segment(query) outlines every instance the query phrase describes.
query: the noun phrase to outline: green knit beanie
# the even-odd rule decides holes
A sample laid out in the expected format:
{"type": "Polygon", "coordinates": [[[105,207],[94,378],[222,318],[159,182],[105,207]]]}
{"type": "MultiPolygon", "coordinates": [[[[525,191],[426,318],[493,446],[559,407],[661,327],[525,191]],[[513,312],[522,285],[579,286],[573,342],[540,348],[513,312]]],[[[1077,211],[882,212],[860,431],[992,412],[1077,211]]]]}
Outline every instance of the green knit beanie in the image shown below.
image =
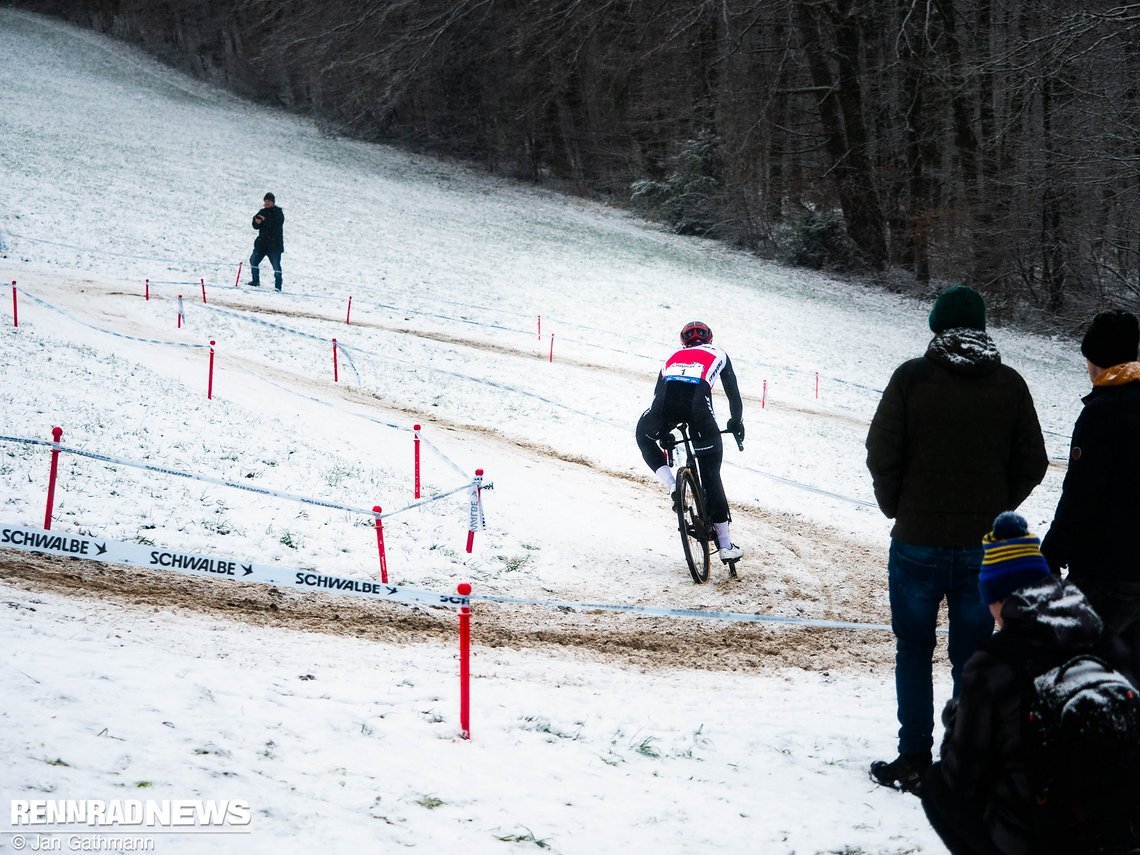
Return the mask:
{"type": "Polygon", "coordinates": [[[937,334],[956,328],[967,328],[984,331],[986,327],[985,320],[985,304],[981,295],[970,287],[963,285],[957,285],[942,293],[935,302],[929,316],[929,324],[931,331],[937,334]]]}

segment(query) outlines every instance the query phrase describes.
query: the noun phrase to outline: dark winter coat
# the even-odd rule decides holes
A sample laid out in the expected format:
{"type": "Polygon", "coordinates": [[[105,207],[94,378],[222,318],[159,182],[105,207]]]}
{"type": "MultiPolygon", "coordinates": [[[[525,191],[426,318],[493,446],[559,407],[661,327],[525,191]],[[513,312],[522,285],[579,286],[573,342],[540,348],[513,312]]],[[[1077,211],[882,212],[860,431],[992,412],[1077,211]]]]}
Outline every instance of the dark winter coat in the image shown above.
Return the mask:
{"type": "Polygon", "coordinates": [[[1140,534],[1135,527],[1140,517],[1140,361],[1110,367],[1097,378],[1092,392],[1084,398],[1084,409],[1076,422],[1072,436],[1069,465],[1055,516],[1040,549],[1055,572],[1068,565],[1070,577],[1079,583],[1084,580],[1140,583],[1140,534]]]}
{"type": "Polygon", "coordinates": [[[1029,679],[1084,651],[1104,655],[1101,621],[1077,587],[1051,576],[1014,592],[1002,606],[1003,629],[981,645],[963,667],[956,708],[941,747],[941,763],[935,767],[957,799],[976,809],[994,843],[1002,853],[1035,853],[1035,847],[1030,843],[1034,792],[1029,778],[1027,750],[1022,733],[1022,708],[1029,679]]]}
{"type": "Polygon", "coordinates": [[[255,250],[267,253],[274,252],[283,253],[283,231],[284,217],[283,210],[279,207],[275,206],[271,208],[262,208],[253,218],[252,227],[259,232],[254,244],[255,250]],[[259,224],[257,220],[258,216],[264,218],[259,224]]]}
{"type": "Polygon", "coordinates": [[[1039,422],[1028,388],[1018,372],[1002,364],[999,352],[986,332],[954,328],[933,338],[924,356],[902,363],[891,378],[876,411],[866,440],[867,460],[881,512],[896,521],[890,535],[905,542],[928,547],[977,547],[997,513],[1017,507],[1043,478],[1048,462],[1039,422]]]}

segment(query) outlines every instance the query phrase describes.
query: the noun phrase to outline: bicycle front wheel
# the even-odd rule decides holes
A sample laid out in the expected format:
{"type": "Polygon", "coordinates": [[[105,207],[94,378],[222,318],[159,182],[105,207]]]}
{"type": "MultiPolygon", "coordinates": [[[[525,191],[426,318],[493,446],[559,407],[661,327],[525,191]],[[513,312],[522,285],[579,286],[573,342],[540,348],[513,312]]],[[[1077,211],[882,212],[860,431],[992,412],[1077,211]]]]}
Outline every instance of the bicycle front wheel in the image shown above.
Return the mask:
{"type": "Polygon", "coordinates": [[[687,563],[694,582],[703,583],[708,580],[710,568],[710,543],[704,498],[700,486],[691,470],[684,466],[678,473],[677,487],[678,495],[678,516],[679,530],[687,563]]]}

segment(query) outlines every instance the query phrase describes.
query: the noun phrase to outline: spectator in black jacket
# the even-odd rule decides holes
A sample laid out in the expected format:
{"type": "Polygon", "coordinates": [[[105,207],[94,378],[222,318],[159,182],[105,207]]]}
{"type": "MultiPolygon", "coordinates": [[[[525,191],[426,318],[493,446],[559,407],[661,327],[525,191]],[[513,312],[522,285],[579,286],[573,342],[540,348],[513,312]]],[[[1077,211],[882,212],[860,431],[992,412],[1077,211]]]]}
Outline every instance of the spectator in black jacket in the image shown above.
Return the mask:
{"type": "Polygon", "coordinates": [[[949,649],[955,693],[962,667],[978,645],[992,634],[993,619],[977,598],[977,580],[982,557],[980,543],[996,513],[1018,506],[1043,478],[1048,462],[1034,404],[1025,382],[1015,370],[1002,364],[999,352],[985,330],[985,305],[979,293],[960,285],[938,297],[928,321],[934,335],[924,356],[901,364],[890,380],[875,413],[866,442],[868,464],[881,512],[895,520],[888,560],[889,594],[896,645],[896,682],[899,756],[893,761],[875,761],[870,772],[876,782],[905,790],[914,789],[931,761],[934,721],[932,663],[940,601],[948,601],[949,649]]]}
{"type": "Polygon", "coordinates": [[[252,226],[258,233],[250,259],[251,280],[249,284],[253,287],[259,287],[260,264],[263,259],[268,258],[274,271],[275,288],[279,293],[282,289],[282,276],[281,257],[283,253],[283,233],[284,215],[282,209],[276,206],[274,193],[266,193],[263,200],[264,207],[255,214],[252,220],[252,226]]]}
{"type": "Polygon", "coordinates": [[[1140,329],[1136,316],[1124,310],[1110,310],[1096,315],[1081,345],[1093,387],[1076,422],[1072,436],[1068,470],[1052,524],[1042,544],[1042,551],[1055,574],[1067,565],[1069,579],[1082,590],[1106,624],[1140,656],[1140,540],[1134,528],[1140,519],[1140,364],[1137,360],[1140,329]]]}
{"type": "Polygon", "coordinates": [[[1035,790],[1030,772],[1032,761],[1024,727],[1027,679],[1063,663],[1077,653],[1102,652],[1102,622],[1077,588],[1053,576],[1022,516],[1005,512],[994,520],[994,531],[985,538],[985,558],[979,578],[979,590],[1001,630],[982,644],[963,669],[957,699],[949,702],[942,716],[947,728],[941,749],[941,760],[928,770],[921,784],[921,798],[929,820],[953,855],[1038,855],[1051,849],[1035,838],[1035,790]]]}

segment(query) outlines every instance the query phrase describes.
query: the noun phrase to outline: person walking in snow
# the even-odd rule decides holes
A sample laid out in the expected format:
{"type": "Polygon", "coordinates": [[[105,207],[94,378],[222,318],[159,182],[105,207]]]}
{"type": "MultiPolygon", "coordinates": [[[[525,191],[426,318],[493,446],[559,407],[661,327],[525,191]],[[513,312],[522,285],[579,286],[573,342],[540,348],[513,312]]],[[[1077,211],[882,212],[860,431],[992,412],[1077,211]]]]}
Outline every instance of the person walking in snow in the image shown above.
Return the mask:
{"type": "Polygon", "coordinates": [[[985,304],[980,294],[966,286],[955,286],[938,297],[928,318],[933,337],[924,356],[899,365],[888,383],[872,421],[866,441],[867,461],[877,502],[885,516],[894,520],[888,559],[888,583],[892,626],[896,639],[895,684],[899,726],[897,759],[871,763],[871,777],[878,783],[904,790],[914,790],[931,761],[934,721],[932,664],[939,604],[945,598],[949,617],[949,652],[955,694],[963,666],[978,645],[992,633],[993,620],[976,595],[982,553],[980,542],[996,513],[1019,506],[1042,479],[1048,464],[1042,433],[1028,386],[1016,371],[1002,363],[1000,353],[985,329],[985,304]]]}
{"type": "Polygon", "coordinates": [[[925,813],[952,855],[1045,855],[1049,853],[1120,853],[1140,851],[1140,808],[1134,790],[1138,776],[1129,770],[1138,711],[1127,707],[1140,702],[1128,696],[1130,675],[1105,670],[1098,672],[1093,692],[1065,705],[1064,716],[1077,718],[1047,732],[1039,730],[1048,714],[1038,694],[1054,684],[1046,680],[1034,689],[1033,680],[1060,666],[1057,679],[1069,681],[1064,697],[1075,697],[1082,680],[1077,667],[1107,668],[1120,652],[1103,633],[1102,621],[1077,587],[1053,575],[1023,517],[1009,511],[998,516],[983,543],[985,553],[977,591],[1000,629],[980,646],[963,668],[958,697],[949,701],[942,717],[947,726],[939,758],[924,775],[920,790],[925,813]],[[1105,733],[1105,721],[1123,744],[1115,757],[1089,756],[1086,763],[1054,762],[1062,756],[1094,754],[1081,742],[1105,733]],[[1089,699],[1097,699],[1104,713],[1091,708],[1089,699]],[[1113,697],[1123,700],[1124,708],[1111,707],[1113,697]],[[1098,660],[1073,660],[1074,656],[1093,656],[1098,660]],[[1109,682],[1118,686],[1115,696],[1109,682]]]}
{"type": "Polygon", "coordinates": [[[252,227],[258,232],[250,258],[251,287],[259,287],[260,267],[261,260],[268,258],[274,271],[275,291],[282,291],[282,276],[281,257],[284,251],[283,244],[283,231],[284,217],[283,210],[276,206],[274,193],[266,193],[263,199],[264,206],[252,218],[252,227]]]}
{"type": "Polygon", "coordinates": [[[1084,407],[1073,429],[1068,469],[1053,520],[1041,549],[1055,574],[1067,566],[1069,580],[1082,590],[1111,631],[1117,633],[1140,657],[1140,540],[1131,529],[1140,519],[1140,364],[1137,360],[1140,326],[1134,313],[1116,309],[1097,314],[1080,345],[1094,389],[1083,399],[1084,407]]]}
{"type": "Polygon", "coordinates": [[[706,495],[708,512],[716,530],[720,558],[725,561],[739,560],[744,551],[732,542],[729,529],[729,506],[720,476],[723,453],[723,445],[713,409],[712,389],[719,377],[729,401],[730,413],[727,428],[742,443],[745,433],[742,417],[743,407],[738,385],[728,354],[712,345],[713,336],[710,328],[702,322],[695,321],[685,325],[680,334],[682,349],[675,351],[666,361],[658,376],[651,405],[638,420],[636,438],[646,464],[675,496],[675,477],[658,442],[663,439],[679,424],[688,424],[706,495]]]}

